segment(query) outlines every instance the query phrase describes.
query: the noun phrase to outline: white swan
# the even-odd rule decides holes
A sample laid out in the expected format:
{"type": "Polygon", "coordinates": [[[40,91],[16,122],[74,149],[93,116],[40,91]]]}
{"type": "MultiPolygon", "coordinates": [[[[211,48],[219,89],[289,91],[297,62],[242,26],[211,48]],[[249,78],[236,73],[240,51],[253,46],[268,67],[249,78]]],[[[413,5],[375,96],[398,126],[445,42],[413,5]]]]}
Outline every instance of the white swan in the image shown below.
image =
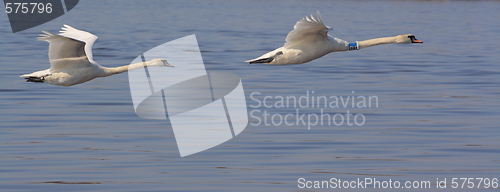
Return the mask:
{"type": "Polygon", "coordinates": [[[424,43],[421,41],[416,39],[414,35],[408,34],[391,37],[386,37],[356,42],[357,43],[348,43],[348,42],[328,35],[328,31],[332,30],[331,28],[324,25],[320,14],[318,10],[316,17],[315,15],[308,16],[298,21],[295,25],[293,30],[286,36],[286,42],[283,47],[280,47],[259,57],[258,58],[246,61],[250,64],[255,63],[260,63],[274,65],[301,64],[308,62],[321,57],[331,52],[355,50],[375,45],[395,43],[403,44],[418,43],[424,43]]]}
{"type": "Polygon", "coordinates": [[[112,68],[102,66],[93,61],[92,50],[92,46],[98,37],[88,32],[76,29],[68,25],[64,25],[60,34],[56,35],[49,32],[44,31],[37,40],[41,40],[49,42],[49,49],[48,54],[51,66],[49,69],[38,71],[30,74],[20,75],[29,82],[46,82],[54,85],[65,86],[70,86],[86,82],[99,77],[104,77],[125,72],[131,70],[149,66],[163,66],[174,67],[163,59],[156,59],[143,63],[139,63],[112,68]]]}

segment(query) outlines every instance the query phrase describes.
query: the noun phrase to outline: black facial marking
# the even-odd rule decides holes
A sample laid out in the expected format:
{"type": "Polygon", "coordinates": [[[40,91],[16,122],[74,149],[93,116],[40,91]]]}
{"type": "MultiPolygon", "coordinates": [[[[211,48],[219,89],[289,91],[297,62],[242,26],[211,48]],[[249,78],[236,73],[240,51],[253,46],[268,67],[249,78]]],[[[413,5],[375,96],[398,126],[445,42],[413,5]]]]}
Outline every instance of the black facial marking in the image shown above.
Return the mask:
{"type": "Polygon", "coordinates": [[[423,43],[421,41],[417,42],[414,42],[417,40],[415,36],[413,35],[409,35],[408,37],[411,41],[413,43],[423,43]]]}

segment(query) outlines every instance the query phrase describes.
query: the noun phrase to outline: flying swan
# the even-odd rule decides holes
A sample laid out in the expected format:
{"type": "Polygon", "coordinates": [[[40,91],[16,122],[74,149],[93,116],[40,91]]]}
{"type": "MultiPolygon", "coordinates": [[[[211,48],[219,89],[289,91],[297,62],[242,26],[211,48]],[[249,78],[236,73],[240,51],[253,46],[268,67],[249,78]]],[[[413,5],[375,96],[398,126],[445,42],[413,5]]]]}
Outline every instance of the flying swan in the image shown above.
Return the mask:
{"type": "Polygon", "coordinates": [[[112,68],[105,67],[98,64],[93,60],[92,47],[98,37],[88,32],[76,29],[68,25],[64,25],[58,36],[49,32],[43,31],[38,40],[49,42],[49,48],[48,55],[51,67],[48,69],[19,76],[25,78],[29,82],[44,82],[60,86],[70,86],[86,82],[99,77],[104,77],[148,66],[162,67],[164,66],[173,67],[164,59],[156,59],[143,63],[138,63],[112,68]]]}
{"type": "Polygon", "coordinates": [[[331,52],[346,51],[357,50],[368,47],[378,45],[395,43],[399,44],[424,43],[421,41],[416,39],[414,35],[410,34],[399,35],[392,37],[384,37],[351,43],[328,35],[328,31],[333,30],[329,27],[324,25],[319,10],[316,15],[307,16],[296,23],[293,30],[289,32],[286,38],[286,42],[283,47],[280,47],[257,58],[247,61],[249,64],[258,63],[273,65],[299,64],[306,63],[323,56],[331,52]]]}

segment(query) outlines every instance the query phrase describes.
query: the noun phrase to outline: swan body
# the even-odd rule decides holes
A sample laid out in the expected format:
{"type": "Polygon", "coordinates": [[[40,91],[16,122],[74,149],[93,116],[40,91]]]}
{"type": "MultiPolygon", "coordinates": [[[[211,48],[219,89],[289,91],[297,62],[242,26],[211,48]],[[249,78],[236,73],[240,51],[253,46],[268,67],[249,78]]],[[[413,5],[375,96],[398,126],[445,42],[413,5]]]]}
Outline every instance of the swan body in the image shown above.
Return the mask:
{"type": "Polygon", "coordinates": [[[49,69],[43,70],[19,76],[25,78],[29,82],[44,82],[55,85],[64,86],[70,86],[86,82],[99,77],[104,77],[148,66],[163,67],[163,66],[174,67],[163,59],[155,59],[142,63],[138,63],[112,68],[102,66],[93,61],[92,50],[93,43],[98,39],[98,37],[88,32],[76,29],[68,25],[64,25],[60,34],[56,35],[49,32],[43,31],[38,40],[46,41],[49,42],[49,48],[48,55],[51,66],[49,69]]]}
{"type": "Polygon", "coordinates": [[[319,10],[316,15],[307,16],[296,23],[293,30],[289,32],[286,38],[286,43],[282,46],[257,58],[247,61],[249,64],[258,63],[273,65],[277,65],[300,64],[309,62],[332,52],[343,51],[356,50],[376,45],[394,43],[404,44],[417,43],[422,43],[422,41],[416,39],[413,35],[409,34],[373,39],[354,43],[350,43],[344,40],[329,36],[328,32],[332,30],[330,27],[324,25],[319,10]]]}

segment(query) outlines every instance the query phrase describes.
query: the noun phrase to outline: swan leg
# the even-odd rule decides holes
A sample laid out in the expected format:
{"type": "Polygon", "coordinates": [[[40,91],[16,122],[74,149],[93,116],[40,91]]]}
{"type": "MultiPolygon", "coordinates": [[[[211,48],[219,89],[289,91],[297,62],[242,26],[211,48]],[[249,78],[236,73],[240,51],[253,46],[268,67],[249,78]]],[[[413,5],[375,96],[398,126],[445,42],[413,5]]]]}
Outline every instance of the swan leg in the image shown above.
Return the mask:
{"type": "Polygon", "coordinates": [[[44,81],[44,77],[27,77],[25,78],[27,83],[28,82],[43,83],[44,81]]]}
{"type": "Polygon", "coordinates": [[[45,77],[50,76],[50,74],[42,76],[39,77],[35,76],[33,76],[25,77],[27,83],[28,82],[43,83],[44,83],[45,79],[45,77]]]}
{"type": "Polygon", "coordinates": [[[267,58],[251,61],[250,60],[249,64],[258,63],[269,63],[273,61],[275,59],[272,57],[268,58],[267,58]]]}
{"type": "Polygon", "coordinates": [[[283,53],[284,52],[280,51],[278,52],[274,55],[272,57],[266,58],[255,60],[249,62],[249,64],[258,63],[268,63],[272,62],[275,58],[276,57],[280,55],[283,55],[283,53]]]}

